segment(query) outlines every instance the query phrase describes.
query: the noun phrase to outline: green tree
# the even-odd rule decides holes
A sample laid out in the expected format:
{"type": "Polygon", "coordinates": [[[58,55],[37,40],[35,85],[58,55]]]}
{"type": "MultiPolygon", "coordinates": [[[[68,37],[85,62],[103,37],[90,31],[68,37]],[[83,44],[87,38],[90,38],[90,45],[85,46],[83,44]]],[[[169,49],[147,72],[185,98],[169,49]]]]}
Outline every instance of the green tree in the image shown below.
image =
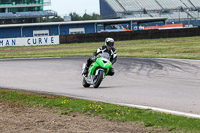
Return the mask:
{"type": "Polygon", "coordinates": [[[100,19],[100,15],[95,13],[93,13],[91,18],[92,20],[96,20],[100,19]]]}
{"type": "Polygon", "coordinates": [[[82,17],[82,20],[91,20],[92,17],[89,15],[85,13],[82,17]]]}
{"type": "Polygon", "coordinates": [[[69,16],[71,16],[71,20],[74,21],[78,21],[82,20],[82,17],[77,14],[78,13],[72,12],[74,13],[70,13],[69,16]]]}
{"type": "Polygon", "coordinates": [[[69,14],[71,16],[71,20],[74,21],[88,20],[96,20],[100,19],[100,15],[95,13],[94,13],[91,15],[90,15],[86,13],[82,16],[79,15],[75,12],[73,12],[69,14]]]}

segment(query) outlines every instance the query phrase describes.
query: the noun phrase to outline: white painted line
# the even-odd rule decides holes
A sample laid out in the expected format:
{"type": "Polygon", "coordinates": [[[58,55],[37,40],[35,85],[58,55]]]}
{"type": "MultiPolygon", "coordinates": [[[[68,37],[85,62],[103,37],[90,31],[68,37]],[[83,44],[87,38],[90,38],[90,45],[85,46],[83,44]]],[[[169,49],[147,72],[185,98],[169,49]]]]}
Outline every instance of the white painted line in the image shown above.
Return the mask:
{"type": "Polygon", "coordinates": [[[45,59],[60,59],[64,57],[40,57],[38,58],[10,58],[0,59],[0,61],[6,61],[19,60],[39,60],[42,59],[40,60],[45,59]]]}
{"type": "Polygon", "coordinates": [[[187,113],[183,112],[175,111],[165,109],[153,107],[148,106],[136,105],[132,104],[118,103],[113,103],[111,104],[116,104],[117,105],[131,107],[141,109],[150,109],[157,112],[161,112],[165,113],[170,114],[181,116],[189,117],[192,118],[196,118],[200,119],[200,115],[196,114],[187,113]]]}
{"type": "Polygon", "coordinates": [[[42,57],[34,58],[36,57],[30,58],[10,58],[0,59],[0,61],[13,61],[17,60],[15,61],[20,60],[31,60],[29,61],[34,60],[43,60],[48,59],[46,60],[51,59],[62,59],[71,58],[69,59],[78,58],[84,58],[84,57],[88,58],[90,56],[79,56],[81,57],[77,56],[72,56],[74,57],[42,57]]]}

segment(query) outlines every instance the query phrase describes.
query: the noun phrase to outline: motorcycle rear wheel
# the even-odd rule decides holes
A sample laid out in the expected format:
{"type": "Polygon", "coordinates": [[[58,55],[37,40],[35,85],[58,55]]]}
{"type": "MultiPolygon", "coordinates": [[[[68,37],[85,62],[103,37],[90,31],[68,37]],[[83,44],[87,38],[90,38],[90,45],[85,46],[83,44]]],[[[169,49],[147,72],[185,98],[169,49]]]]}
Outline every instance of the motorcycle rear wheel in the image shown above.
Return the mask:
{"type": "Polygon", "coordinates": [[[93,87],[96,88],[98,88],[101,83],[103,79],[103,73],[105,73],[101,70],[100,69],[99,73],[96,78],[97,78],[94,83],[93,87]]]}

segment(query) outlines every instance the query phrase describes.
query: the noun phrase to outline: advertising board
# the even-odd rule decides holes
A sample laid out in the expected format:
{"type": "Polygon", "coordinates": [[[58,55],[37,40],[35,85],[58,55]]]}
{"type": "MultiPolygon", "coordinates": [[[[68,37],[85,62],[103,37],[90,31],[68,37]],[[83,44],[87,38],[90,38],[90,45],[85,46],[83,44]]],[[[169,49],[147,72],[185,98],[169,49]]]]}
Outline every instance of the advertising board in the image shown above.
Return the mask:
{"type": "Polygon", "coordinates": [[[29,46],[44,45],[51,45],[58,44],[60,43],[59,38],[59,36],[46,36],[42,37],[32,37],[16,38],[8,38],[0,39],[0,47],[9,46],[29,46]]]}

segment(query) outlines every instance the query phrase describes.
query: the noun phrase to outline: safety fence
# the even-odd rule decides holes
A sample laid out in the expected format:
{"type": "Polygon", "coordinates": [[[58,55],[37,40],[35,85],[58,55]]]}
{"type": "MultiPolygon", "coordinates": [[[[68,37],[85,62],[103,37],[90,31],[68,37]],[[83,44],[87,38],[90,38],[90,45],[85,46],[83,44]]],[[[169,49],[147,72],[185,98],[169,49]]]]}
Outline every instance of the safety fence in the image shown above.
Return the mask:
{"type": "Polygon", "coordinates": [[[150,30],[132,31],[118,32],[98,33],[86,34],[68,35],[64,35],[60,36],[60,43],[62,44],[71,43],[75,43],[92,42],[99,42],[104,41],[106,37],[111,37],[115,39],[116,41],[129,40],[148,39],[164,38],[183,37],[196,36],[200,36],[200,27],[196,28],[186,28],[176,29],[158,30],[150,30]]]}

